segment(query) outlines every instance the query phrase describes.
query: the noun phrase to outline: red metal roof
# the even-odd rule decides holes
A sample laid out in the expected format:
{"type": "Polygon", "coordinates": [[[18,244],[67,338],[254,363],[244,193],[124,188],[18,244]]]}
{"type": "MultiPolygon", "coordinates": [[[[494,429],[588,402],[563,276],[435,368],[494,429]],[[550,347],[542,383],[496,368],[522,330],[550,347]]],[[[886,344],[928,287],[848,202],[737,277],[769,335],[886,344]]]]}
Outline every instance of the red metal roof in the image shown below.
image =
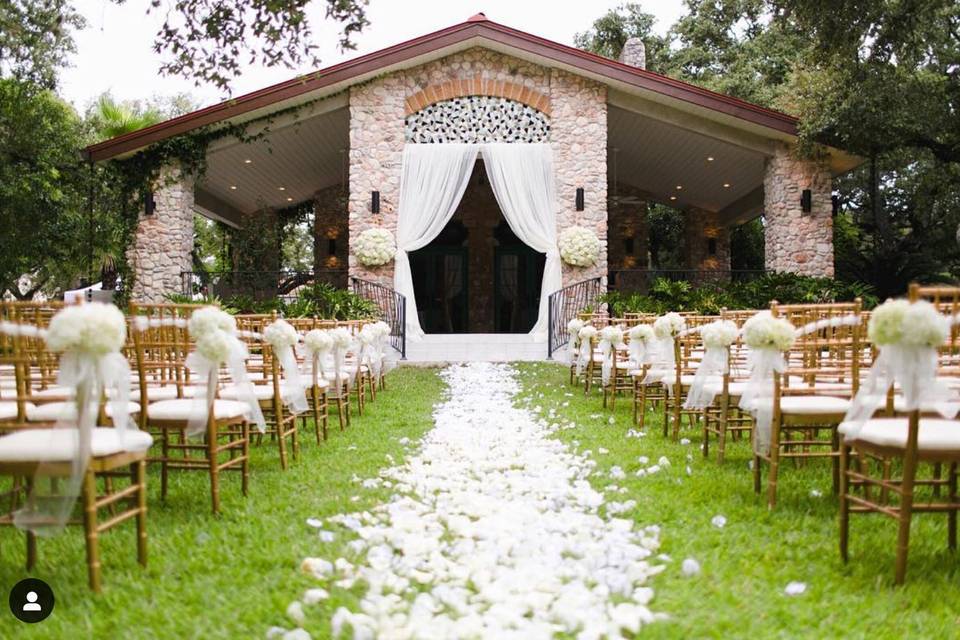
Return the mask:
{"type": "Polygon", "coordinates": [[[577,69],[703,107],[790,135],[797,134],[797,119],[789,115],[699,87],[650,71],[632,66],[566,45],[558,43],[488,20],[484,14],[478,13],[465,22],[256,91],[87,147],[83,153],[92,161],[106,160],[197,128],[233,118],[332,85],[349,81],[353,78],[477,37],[482,38],[571,66],[577,69]]]}

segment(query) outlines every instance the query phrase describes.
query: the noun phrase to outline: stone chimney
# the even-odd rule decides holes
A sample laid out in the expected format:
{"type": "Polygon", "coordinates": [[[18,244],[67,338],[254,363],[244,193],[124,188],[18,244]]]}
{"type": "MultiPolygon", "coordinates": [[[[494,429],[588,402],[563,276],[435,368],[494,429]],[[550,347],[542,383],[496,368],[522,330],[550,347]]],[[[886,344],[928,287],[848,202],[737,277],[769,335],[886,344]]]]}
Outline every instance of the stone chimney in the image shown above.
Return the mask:
{"type": "Polygon", "coordinates": [[[643,69],[646,69],[646,56],[644,43],[641,38],[631,37],[624,44],[620,57],[620,62],[625,64],[643,69]]]}

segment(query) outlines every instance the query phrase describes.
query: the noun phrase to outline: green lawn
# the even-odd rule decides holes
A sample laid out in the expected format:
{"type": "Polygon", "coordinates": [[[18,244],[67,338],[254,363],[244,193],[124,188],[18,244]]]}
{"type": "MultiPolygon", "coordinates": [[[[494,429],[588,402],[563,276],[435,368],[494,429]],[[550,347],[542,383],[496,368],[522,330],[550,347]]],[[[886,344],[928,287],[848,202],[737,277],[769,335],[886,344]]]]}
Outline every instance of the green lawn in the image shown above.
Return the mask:
{"type": "MultiPolygon", "coordinates": [[[[23,535],[12,528],[0,529],[0,581],[5,599],[0,614],[0,638],[125,638],[263,638],[270,625],[294,627],[284,614],[289,603],[300,597],[305,588],[318,586],[315,580],[301,573],[298,567],[305,556],[321,556],[332,560],[346,553],[345,545],[351,538],[338,529],[335,541],[323,544],[305,519],[370,508],[389,497],[389,489],[363,489],[352,477],[371,478],[386,465],[388,453],[399,462],[407,448],[398,441],[405,436],[415,442],[431,425],[432,406],[441,396],[443,387],[435,370],[404,367],[390,374],[387,389],[343,434],[334,429],[329,440],[318,448],[311,431],[302,434],[302,457],[285,472],[280,471],[276,445],[268,439],[252,450],[250,496],[244,500],[239,489],[239,475],[228,474],[222,482],[222,516],[214,517],[209,510],[208,477],[197,472],[175,474],[166,505],[159,501],[159,476],[151,469],[148,525],[150,561],[145,571],[137,565],[134,529],[131,522],[106,533],[102,538],[103,594],[95,595],[87,590],[84,550],[81,529],[73,527],[57,538],[39,541],[39,563],[33,575],[52,585],[57,601],[53,615],[41,624],[27,626],[14,619],[4,603],[10,588],[25,576],[23,535]]],[[[355,594],[341,591],[326,603],[307,608],[307,628],[318,638],[327,634],[326,625],[335,608],[354,598],[355,594]]]]}
{"type": "Polygon", "coordinates": [[[630,398],[618,402],[615,414],[602,409],[601,397],[567,385],[567,369],[557,364],[521,364],[527,402],[541,407],[545,418],[552,407],[557,412],[553,422],[577,424],[574,429],[558,431],[562,441],[579,441],[578,451],[590,450],[597,467],[592,481],[599,490],[612,483],[627,488],[626,494],[606,493],[607,500],[637,500],[636,508],[624,515],[642,524],[661,524],[662,551],[672,557],[668,569],[651,581],[657,595],[651,608],[670,614],[672,620],[645,628],[642,635],[655,638],[840,638],[960,638],[960,561],[946,549],[946,517],[925,513],[914,519],[907,586],[898,589],[892,585],[896,522],[881,516],[853,516],[851,532],[851,560],[845,567],[838,556],[838,502],[831,492],[829,462],[817,460],[799,469],[788,463],[781,474],[778,509],[769,513],[764,497],[754,495],[749,467],[750,449],[745,441],[728,446],[726,463],[719,467],[713,454],[705,460],[700,450],[701,433],[690,431],[681,434],[693,442],[685,446],[663,438],[659,418],[648,426],[645,438],[626,438],[632,419],[630,398]],[[651,476],[636,478],[640,455],[651,459],[647,466],[666,455],[671,467],[651,476]],[[694,557],[702,566],[702,574],[688,578],[679,571],[683,558],[694,557]],[[793,580],[807,583],[807,592],[798,596],[785,596],[784,587],[793,580]],[[617,464],[625,470],[627,480],[610,480],[609,469],[617,464]],[[710,524],[716,514],[728,519],[723,529],[710,524]]]}

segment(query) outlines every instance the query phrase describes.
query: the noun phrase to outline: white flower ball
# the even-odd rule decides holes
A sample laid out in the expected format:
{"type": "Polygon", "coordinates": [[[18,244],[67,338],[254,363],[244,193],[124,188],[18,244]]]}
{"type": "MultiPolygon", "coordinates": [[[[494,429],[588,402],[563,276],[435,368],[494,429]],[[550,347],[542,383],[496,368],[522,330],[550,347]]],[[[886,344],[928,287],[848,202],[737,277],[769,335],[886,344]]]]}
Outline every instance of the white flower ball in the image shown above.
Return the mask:
{"type": "Polygon", "coordinates": [[[193,312],[188,322],[188,330],[191,336],[198,339],[207,334],[219,330],[232,334],[236,332],[236,321],[234,317],[216,307],[210,306],[206,306],[193,312]]]}
{"type": "Polygon", "coordinates": [[[581,267],[588,267],[596,264],[599,257],[601,246],[597,235],[591,230],[581,226],[572,226],[561,232],[558,244],[562,259],[569,265],[581,267]]]}
{"type": "Polygon", "coordinates": [[[637,341],[645,343],[655,338],[655,334],[653,329],[651,326],[644,324],[634,326],[630,329],[628,334],[631,341],[637,341]]]}
{"type": "Polygon", "coordinates": [[[568,332],[572,337],[578,336],[581,329],[585,326],[585,322],[578,318],[574,318],[569,321],[567,326],[568,332]]]}
{"type": "Polygon", "coordinates": [[[601,340],[615,346],[620,345],[623,341],[623,331],[620,327],[613,325],[609,325],[600,330],[599,336],[601,340]]]}
{"type": "Polygon", "coordinates": [[[344,349],[349,348],[353,341],[352,336],[349,330],[343,327],[340,327],[333,329],[329,332],[335,348],[344,349]]]}
{"type": "Polygon", "coordinates": [[[580,329],[579,336],[580,340],[592,340],[597,336],[598,332],[596,328],[591,325],[586,325],[580,329]]]}
{"type": "Polygon", "coordinates": [[[706,348],[726,348],[733,344],[736,340],[738,333],[738,328],[734,322],[727,320],[719,320],[702,327],[701,332],[701,337],[706,348]]]}
{"type": "Polygon", "coordinates": [[[202,335],[196,340],[196,349],[198,353],[206,359],[218,363],[223,363],[228,359],[235,343],[236,339],[233,335],[221,330],[215,330],[202,335]]]}
{"type": "Polygon", "coordinates": [[[307,349],[312,353],[323,353],[329,351],[333,345],[333,340],[328,331],[317,329],[313,329],[304,336],[304,343],[307,349]]]}
{"type": "Polygon", "coordinates": [[[653,330],[656,337],[662,339],[674,336],[686,329],[686,321],[681,315],[675,312],[671,312],[657,318],[653,325],[653,330]]]}
{"type": "Polygon", "coordinates": [[[743,330],[744,342],[753,349],[775,349],[781,351],[787,351],[794,343],[796,331],[794,326],[787,320],[780,318],[774,318],[769,311],[762,311],[753,316],[744,323],[743,330]]]}
{"type": "Polygon", "coordinates": [[[263,334],[265,340],[276,349],[296,346],[299,339],[297,331],[289,323],[282,319],[278,319],[265,328],[263,334]]]}
{"type": "Polygon", "coordinates": [[[381,228],[370,228],[360,233],[352,244],[353,253],[362,265],[372,267],[387,264],[393,259],[396,252],[396,247],[393,234],[389,230],[381,228]]]}
{"type": "Polygon", "coordinates": [[[920,301],[912,304],[903,317],[903,332],[902,343],[908,346],[938,347],[943,345],[949,334],[949,324],[946,318],[940,314],[930,302],[920,301]]]}
{"type": "Polygon", "coordinates": [[[50,350],[57,352],[80,352],[95,356],[101,356],[117,352],[123,347],[126,339],[126,321],[122,312],[113,305],[95,302],[67,307],[60,311],[52,318],[48,329],[46,342],[50,350]]]}

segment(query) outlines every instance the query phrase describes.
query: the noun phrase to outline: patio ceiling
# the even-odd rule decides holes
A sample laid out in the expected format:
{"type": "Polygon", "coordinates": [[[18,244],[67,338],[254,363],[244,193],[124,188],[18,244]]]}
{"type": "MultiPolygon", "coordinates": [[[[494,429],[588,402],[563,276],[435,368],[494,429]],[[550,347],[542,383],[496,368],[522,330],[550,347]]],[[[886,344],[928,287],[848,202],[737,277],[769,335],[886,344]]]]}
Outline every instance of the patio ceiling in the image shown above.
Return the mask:
{"type": "Polygon", "coordinates": [[[311,199],[316,191],[341,182],[345,174],[349,141],[349,112],[346,107],[333,104],[319,110],[319,114],[270,125],[261,139],[246,143],[233,140],[213,147],[209,153],[206,175],[196,188],[196,203],[201,213],[234,225],[238,224],[240,215],[267,208],[282,208],[311,199]]]}
{"type": "Polygon", "coordinates": [[[633,186],[667,205],[680,208],[694,207],[722,213],[726,221],[739,221],[756,215],[762,207],[762,188],[766,155],[761,149],[750,148],[662,121],[641,113],[637,113],[611,104],[608,108],[608,169],[612,195],[615,167],[617,184],[633,186]]]}

